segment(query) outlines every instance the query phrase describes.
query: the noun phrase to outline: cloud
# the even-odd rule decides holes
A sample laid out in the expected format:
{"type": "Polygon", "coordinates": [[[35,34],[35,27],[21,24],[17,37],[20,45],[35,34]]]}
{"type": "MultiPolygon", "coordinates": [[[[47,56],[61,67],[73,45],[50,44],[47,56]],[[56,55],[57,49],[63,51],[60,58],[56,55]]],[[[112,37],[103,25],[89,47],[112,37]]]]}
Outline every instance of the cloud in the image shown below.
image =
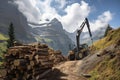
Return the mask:
{"type": "Polygon", "coordinates": [[[18,8],[20,11],[21,12],[26,16],[28,21],[33,22],[38,22],[40,18],[40,14],[41,15],[39,8],[38,10],[38,7],[36,7],[36,3],[37,4],[35,0],[14,0],[14,4],[17,4],[18,6],[18,8]]]}
{"type": "Polygon", "coordinates": [[[113,15],[110,11],[106,11],[104,12],[100,15],[99,15],[97,19],[91,22],[90,23],[92,31],[94,31],[102,27],[106,27],[104,26],[108,25],[108,24],[112,19],[113,15]]]}
{"type": "Polygon", "coordinates": [[[27,21],[29,22],[40,23],[42,19],[43,22],[47,19],[51,20],[52,19],[55,17],[59,18],[60,16],[55,9],[56,8],[51,7],[51,4],[52,0],[15,0],[14,3],[18,5],[18,8],[20,11],[21,12],[27,17],[27,21]]]}
{"type": "Polygon", "coordinates": [[[50,20],[54,18],[55,17],[59,18],[60,17],[58,13],[57,12],[54,7],[51,7],[51,4],[52,0],[46,0],[44,1],[39,1],[38,4],[39,5],[38,8],[40,9],[41,15],[41,20],[43,20],[50,19],[50,20]]]}
{"type": "MultiPolygon", "coordinates": [[[[37,23],[41,23],[45,21],[47,19],[52,20],[54,18],[60,19],[58,20],[61,21],[62,24],[64,29],[69,32],[73,32],[80,27],[81,23],[83,22],[85,17],[88,17],[92,10],[91,8],[92,8],[89,4],[84,1],[82,1],[79,3],[74,3],[67,5],[68,1],[66,0],[14,0],[14,3],[18,5],[18,9],[26,16],[28,22],[37,23]],[[60,15],[54,6],[51,6],[54,1],[58,2],[60,5],[59,7],[67,14],[61,15],[60,15]]],[[[102,13],[104,14],[99,15],[97,19],[93,21],[89,21],[91,26],[92,31],[96,30],[101,27],[103,27],[108,24],[111,19],[112,21],[112,13],[110,11],[106,11],[104,12],[102,13]]],[[[87,31],[87,28],[85,27],[84,31],[87,31]]]]}
{"type": "MultiPolygon", "coordinates": [[[[14,3],[18,5],[18,9],[27,17],[28,22],[33,22],[37,23],[35,22],[39,23],[41,19],[43,21],[47,19],[51,20],[56,17],[58,19],[61,21],[64,27],[64,29],[65,29],[70,32],[76,30],[78,26],[78,23],[79,25],[82,21],[84,17],[87,17],[90,11],[90,6],[87,5],[89,4],[83,1],[82,0],[80,4],[78,3],[73,3],[72,5],[68,5],[64,10],[66,13],[66,15],[62,16],[58,14],[56,9],[53,7],[51,7],[51,4],[53,0],[43,0],[45,1],[37,0],[15,0],[15,2],[14,3]]],[[[58,7],[63,8],[67,3],[67,1],[65,0],[54,0],[60,4],[60,6],[58,7]]]]}
{"type": "Polygon", "coordinates": [[[61,21],[64,27],[64,29],[70,32],[72,32],[76,30],[80,25],[84,19],[84,18],[88,16],[91,10],[89,5],[87,5],[89,4],[83,1],[81,1],[80,5],[79,3],[75,3],[71,5],[67,6],[67,9],[66,7],[65,11],[67,14],[63,16],[62,15],[62,20],[61,21]]]}

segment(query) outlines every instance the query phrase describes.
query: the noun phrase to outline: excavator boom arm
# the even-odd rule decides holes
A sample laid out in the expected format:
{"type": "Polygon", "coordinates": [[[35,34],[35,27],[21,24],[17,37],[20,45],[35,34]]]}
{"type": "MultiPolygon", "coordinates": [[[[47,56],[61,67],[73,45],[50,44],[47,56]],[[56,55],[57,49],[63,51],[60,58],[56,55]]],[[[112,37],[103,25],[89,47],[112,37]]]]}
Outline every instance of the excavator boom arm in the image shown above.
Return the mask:
{"type": "Polygon", "coordinates": [[[81,24],[80,29],[77,30],[76,41],[77,47],[77,51],[79,51],[79,45],[80,43],[79,38],[82,31],[85,25],[85,21],[81,24]]]}
{"type": "Polygon", "coordinates": [[[90,37],[92,38],[92,33],[91,32],[89,23],[87,18],[85,18],[87,27],[89,32],[90,37]]]}
{"type": "Polygon", "coordinates": [[[81,24],[80,29],[77,30],[76,40],[77,48],[77,52],[79,52],[80,39],[79,38],[82,31],[86,23],[89,33],[89,34],[91,38],[92,41],[92,34],[90,28],[89,22],[87,18],[85,18],[85,21],[81,24]]]}

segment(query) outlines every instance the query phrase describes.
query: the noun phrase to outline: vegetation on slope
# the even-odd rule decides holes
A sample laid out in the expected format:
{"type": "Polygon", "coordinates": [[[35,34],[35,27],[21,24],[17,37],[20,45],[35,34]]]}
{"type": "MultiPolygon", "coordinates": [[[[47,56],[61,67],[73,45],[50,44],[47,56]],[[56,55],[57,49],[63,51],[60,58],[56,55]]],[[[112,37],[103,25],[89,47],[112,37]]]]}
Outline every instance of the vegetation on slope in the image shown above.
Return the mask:
{"type": "Polygon", "coordinates": [[[104,56],[104,60],[102,60],[90,73],[92,74],[92,78],[91,76],[90,80],[120,80],[120,27],[119,29],[113,30],[108,33],[106,37],[94,43],[94,49],[98,50],[102,50],[103,51],[102,54],[105,54],[100,57],[104,56]],[[114,55],[114,57],[111,57],[111,55],[114,55]]]}
{"type": "Polygon", "coordinates": [[[8,39],[7,36],[6,36],[2,34],[0,34],[0,66],[2,64],[1,60],[3,59],[3,53],[6,51],[7,47],[6,48],[7,43],[6,40],[8,39]]]}
{"type": "Polygon", "coordinates": [[[111,45],[112,44],[116,44],[116,41],[117,43],[120,39],[120,28],[117,28],[119,29],[109,31],[107,35],[107,36],[100,40],[96,41],[93,45],[92,50],[100,50],[105,48],[111,45]]]}
{"type": "Polygon", "coordinates": [[[120,78],[120,53],[119,49],[113,53],[117,54],[116,55],[115,57],[111,59],[109,56],[105,57],[105,59],[97,65],[95,69],[91,72],[92,76],[90,79],[91,80],[119,80],[120,78]]]}
{"type": "Polygon", "coordinates": [[[44,42],[47,43],[45,42],[49,43],[53,42],[53,40],[48,38],[43,38],[39,36],[36,36],[35,38],[37,41],[42,43],[43,42],[44,42]]]}
{"type": "Polygon", "coordinates": [[[8,38],[4,35],[0,33],[0,40],[7,40],[8,38]]]}

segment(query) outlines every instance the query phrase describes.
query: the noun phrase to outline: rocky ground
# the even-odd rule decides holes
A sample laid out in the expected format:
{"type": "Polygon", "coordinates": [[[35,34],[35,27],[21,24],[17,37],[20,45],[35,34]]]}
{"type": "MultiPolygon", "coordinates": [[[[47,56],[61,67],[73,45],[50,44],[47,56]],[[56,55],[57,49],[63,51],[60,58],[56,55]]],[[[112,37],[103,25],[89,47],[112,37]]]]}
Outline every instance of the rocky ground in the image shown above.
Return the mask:
{"type": "MultiPolygon", "coordinates": [[[[98,65],[102,62],[106,60],[106,58],[109,59],[110,62],[112,60],[119,57],[117,56],[120,56],[120,50],[119,52],[120,46],[116,48],[115,47],[114,45],[111,46],[105,49],[95,53],[96,54],[91,54],[82,60],[70,61],[63,62],[53,67],[53,71],[52,71],[45,77],[48,77],[44,79],[49,80],[87,80],[92,78],[93,74],[90,72],[95,69],[97,65],[98,65]]],[[[119,63],[118,61],[117,63],[119,63]]],[[[95,80],[94,78],[93,80],[95,80]]]]}
{"type": "Polygon", "coordinates": [[[52,71],[48,74],[47,74],[45,79],[48,80],[120,80],[120,75],[119,77],[120,73],[120,28],[118,28],[118,29],[110,31],[108,33],[106,37],[102,39],[97,41],[94,45],[89,48],[91,48],[90,52],[92,53],[83,59],[82,60],[70,61],[63,62],[53,67],[53,71],[52,71]]]}
{"type": "MultiPolygon", "coordinates": [[[[69,61],[62,61],[58,58],[57,60],[55,53],[53,56],[51,55],[51,58],[49,56],[50,60],[52,58],[53,58],[53,62],[55,61],[56,63],[56,60],[60,62],[56,64],[52,67],[52,69],[51,70],[47,70],[42,74],[46,74],[45,75],[41,77],[43,78],[40,80],[120,80],[120,48],[120,37],[119,39],[120,32],[119,34],[120,29],[112,31],[111,30],[111,35],[109,35],[96,43],[97,44],[93,46],[92,45],[93,49],[91,49],[91,54],[88,55],[88,56],[81,60],[69,61]],[[100,42],[102,43],[98,45],[97,43],[101,43],[100,42]],[[103,44],[104,42],[105,46],[103,44]],[[101,47],[104,46],[104,48],[101,47]]],[[[4,80],[1,77],[3,77],[5,72],[3,71],[6,71],[2,69],[0,72],[0,78],[1,78],[0,80],[4,80]]],[[[49,52],[54,52],[53,50],[49,52]]],[[[59,51],[56,53],[59,54],[59,51]]],[[[52,53],[48,53],[50,54],[52,53]]]]}

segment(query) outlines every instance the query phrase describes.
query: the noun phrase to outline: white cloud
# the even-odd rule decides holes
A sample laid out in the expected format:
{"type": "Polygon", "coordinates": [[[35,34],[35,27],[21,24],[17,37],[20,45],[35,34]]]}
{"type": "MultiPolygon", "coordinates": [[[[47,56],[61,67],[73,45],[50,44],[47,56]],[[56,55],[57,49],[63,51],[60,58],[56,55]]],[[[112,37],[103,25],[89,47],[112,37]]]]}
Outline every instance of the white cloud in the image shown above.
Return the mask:
{"type": "Polygon", "coordinates": [[[52,0],[43,0],[45,1],[37,0],[15,0],[14,3],[18,5],[18,9],[27,17],[28,22],[31,22],[40,23],[40,20],[45,21],[43,20],[49,19],[50,20],[54,18],[55,17],[59,18],[60,16],[55,9],[56,8],[51,7],[51,4],[52,0]]]}
{"type": "Polygon", "coordinates": [[[36,1],[34,0],[15,0],[14,3],[17,4],[18,4],[18,9],[26,16],[28,21],[33,22],[38,22],[41,14],[38,8],[34,6],[36,6],[36,1]]]}
{"type": "Polygon", "coordinates": [[[112,19],[112,13],[109,11],[105,11],[104,13],[99,16],[98,16],[97,20],[96,20],[92,22],[90,22],[91,27],[92,31],[94,31],[102,27],[105,27],[107,24],[108,26],[108,24],[112,19]]]}
{"type": "Polygon", "coordinates": [[[47,0],[43,1],[40,1],[38,2],[39,6],[38,6],[42,15],[41,14],[41,18],[42,20],[49,19],[51,20],[52,19],[55,17],[60,17],[56,10],[54,9],[56,8],[51,7],[51,4],[52,0],[47,0]]]}
{"type": "Polygon", "coordinates": [[[83,1],[81,1],[80,5],[79,3],[75,3],[69,6],[67,6],[67,8],[65,10],[67,14],[64,16],[63,16],[61,21],[64,27],[64,29],[70,32],[72,32],[76,30],[80,25],[84,19],[84,18],[88,16],[90,12],[90,6],[88,5],[89,4],[83,1]]]}
{"type": "MultiPolygon", "coordinates": [[[[60,3],[60,8],[66,7],[65,6],[67,2],[67,0],[15,0],[14,3],[18,5],[18,9],[27,17],[28,22],[42,23],[43,22],[47,19],[51,20],[56,17],[60,21],[62,22],[63,28],[69,32],[72,32],[79,28],[79,27],[83,21],[85,17],[88,17],[90,12],[93,10],[91,10],[91,6],[89,6],[89,4],[84,1],[82,1],[79,3],[74,3],[70,5],[66,5],[68,6],[63,10],[67,13],[66,14],[62,16],[58,14],[56,9],[53,7],[51,7],[51,3],[54,1],[56,1],[60,3]]],[[[104,13],[99,16],[98,17],[96,20],[92,21],[90,21],[90,23],[92,31],[93,31],[101,27],[103,27],[108,24],[108,23],[112,18],[112,13],[109,11],[105,11],[104,13]]],[[[85,28],[84,31],[87,31],[87,28],[85,28]]]]}

